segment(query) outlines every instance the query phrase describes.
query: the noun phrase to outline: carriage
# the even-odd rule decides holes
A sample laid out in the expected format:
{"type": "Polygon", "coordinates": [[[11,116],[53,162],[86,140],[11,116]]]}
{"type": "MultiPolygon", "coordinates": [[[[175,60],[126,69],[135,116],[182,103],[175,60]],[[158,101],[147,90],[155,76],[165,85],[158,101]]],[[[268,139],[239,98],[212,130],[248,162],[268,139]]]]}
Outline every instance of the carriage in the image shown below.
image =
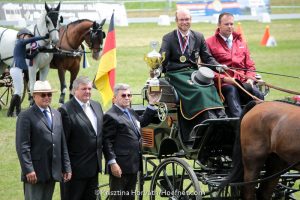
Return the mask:
{"type": "MultiPolygon", "coordinates": [[[[170,85],[167,78],[161,77],[159,81],[162,93],[160,101],[157,105],[158,109],[157,114],[151,124],[146,127],[142,128],[143,171],[138,175],[137,195],[139,199],[146,199],[149,195],[151,200],[160,199],[191,199],[195,200],[206,199],[241,199],[240,187],[247,183],[244,182],[219,186],[226,180],[230,173],[234,164],[232,159],[233,149],[239,123],[239,118],[225,118],[207,119],[191,127],[186,128],[180,109],[178,96],[174,87],[170,85]],[[144,188],[145,181],[150,181],[150,188],[144,188]]],[[[299,186],[295,183],[299,178],[300,173],[293,171],[283,171],[275,176],[280,176],[280,180],[272,195],[272,199],[296,199],[295,193],[299,191],[299,186]]],[[[137,113],[142,114],[148,104],[147,101],[147,91],[149,88],[148,82],[143,88],[141,94],[141,103],[131,105],[137,113]]],[[[255,183],[257,184],[273,177],[261,179],[266,171],[262,171],[260,179],[255,183]]],[[[268,88],[262,88],[265,96],[269,92],[268,88]]],[[[105,190],[100,185],[100,193],[105,190]]]]}

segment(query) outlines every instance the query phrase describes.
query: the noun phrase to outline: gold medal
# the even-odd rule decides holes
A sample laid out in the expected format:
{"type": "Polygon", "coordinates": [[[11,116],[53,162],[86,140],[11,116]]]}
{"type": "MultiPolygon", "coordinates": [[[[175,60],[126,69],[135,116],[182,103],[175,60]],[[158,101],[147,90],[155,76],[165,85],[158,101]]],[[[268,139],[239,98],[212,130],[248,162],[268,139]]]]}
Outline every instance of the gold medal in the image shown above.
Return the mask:
{"type": "Polygon", "coordinates": [[[180,55],[180,62],[182,63],[186,62],[186,58],[183,54],[181,57],[180,55]]]}

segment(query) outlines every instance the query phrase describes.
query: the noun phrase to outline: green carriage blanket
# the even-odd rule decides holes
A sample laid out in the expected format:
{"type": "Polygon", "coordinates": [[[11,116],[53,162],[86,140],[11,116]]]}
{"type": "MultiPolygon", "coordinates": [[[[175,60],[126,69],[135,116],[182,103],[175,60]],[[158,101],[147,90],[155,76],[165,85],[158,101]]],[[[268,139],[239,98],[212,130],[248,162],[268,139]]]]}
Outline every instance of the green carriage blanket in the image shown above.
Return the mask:
{"type": "Polygon", "coordinates": [[[195,84],[191,80],[191,74],[196,70],[188,68],[189,69],[184,69],[175,71],[167,72],[165,77],[169,78],[170,84],[173,85],[177,92],[180,100],[180,109],[182,114],[185,119],[190,120],[194,118],[200,114],[204,111],[212,109],[224,109],[224,107],[219,96],[214,84],[204,85],[195,84]]]}

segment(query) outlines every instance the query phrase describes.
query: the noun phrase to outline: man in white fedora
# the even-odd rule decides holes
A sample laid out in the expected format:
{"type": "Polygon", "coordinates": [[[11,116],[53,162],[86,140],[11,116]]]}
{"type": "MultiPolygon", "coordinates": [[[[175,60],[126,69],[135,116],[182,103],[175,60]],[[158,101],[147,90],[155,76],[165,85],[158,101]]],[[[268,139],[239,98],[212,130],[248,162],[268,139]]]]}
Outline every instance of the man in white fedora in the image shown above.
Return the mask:
{"type": "Polygon", "coordinates": [[[33,92],[33,96],[35,103],[32,107],[20,113],[17,120],[16,131],[16,148],[22,171],[21,179],[24,183],[24,188],[25,200],[51,200],[55,186],[55,182],[68,181],[71,179],[71,166],[64,134],[62,124],[61,116],[59,112],[52,108],[50,106],[53,90],[48,81],[36,81],[33,92]]]}

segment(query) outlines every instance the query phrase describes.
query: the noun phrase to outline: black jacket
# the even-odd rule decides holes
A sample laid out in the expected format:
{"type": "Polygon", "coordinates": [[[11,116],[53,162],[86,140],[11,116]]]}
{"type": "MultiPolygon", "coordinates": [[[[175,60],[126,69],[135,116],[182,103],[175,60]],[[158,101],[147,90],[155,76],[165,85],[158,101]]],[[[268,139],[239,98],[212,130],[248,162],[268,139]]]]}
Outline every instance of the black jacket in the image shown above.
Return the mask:
{"type": "MultiPolygon", "coordinates": [[[[128,109],[136,126],[135,128],[132,123],[126,116],[117,106],[113,105],[111,109],[104,115],[103,136],[104,141],[103,146],[104,144],[104,154],[106,161],[113,159],[115,159],[122,170],[122,174],[133,174],[138,172],[141,166],[141,141],[142,143],[140,129],[136,127],[143,127],[148,125],[151,121],[156,112],[157,111],[147,108],[142,116],[138,116],[132,109],[128,109]]],[[[109,168],[109,173],[111,173],[109,168]]]]}
{"type": "Polygon", "coordinates": [[[58,181],[62,181],[62,173],[71,172],[70,162],[63,130],[61,116],[59,112],[50,108],[52,116],[52,128],[48,127],[45,117],[37,105],[34,105],[25,111],[21,112],[18,116],[16,128],[16,148],[22,171],[22,181],[27,181],[25,175],[31,172],[35,171],[38,182],[46,182],[51,180],[58,181]]]}
{"type": "Polygon", "coordinates": [[[94,176],[102,170],[101,160],[102,156],[102,136],[103,116],[103,112],[101,106],[98,102],[90,100],[90,105],[94,112],[97,118],[97,136],[91,123],[80,105],[74,97],[68,102],[62,106],[59,110],[62,115],[63,125],[65,134],[72,168],[72,179],[88,178],[94,176]]]}
{"type": "Polygon", "coordinates": [[[160,52],[162,55],[165,51],[165,59],[162,64],[164,72],[182,69],[188,67],[192,67],[197,69],[197,60],[199,56],[202,62],[208,64],[218,65],[219,64],[210,53],[202,33],[197,32],[190,30],[189,39],[189,44],[187,48],[183,54],[187,57],[186,62],[182,63],[179,59],[182,54],[177,34],[177,29],[163,36],[160,52]]]}

